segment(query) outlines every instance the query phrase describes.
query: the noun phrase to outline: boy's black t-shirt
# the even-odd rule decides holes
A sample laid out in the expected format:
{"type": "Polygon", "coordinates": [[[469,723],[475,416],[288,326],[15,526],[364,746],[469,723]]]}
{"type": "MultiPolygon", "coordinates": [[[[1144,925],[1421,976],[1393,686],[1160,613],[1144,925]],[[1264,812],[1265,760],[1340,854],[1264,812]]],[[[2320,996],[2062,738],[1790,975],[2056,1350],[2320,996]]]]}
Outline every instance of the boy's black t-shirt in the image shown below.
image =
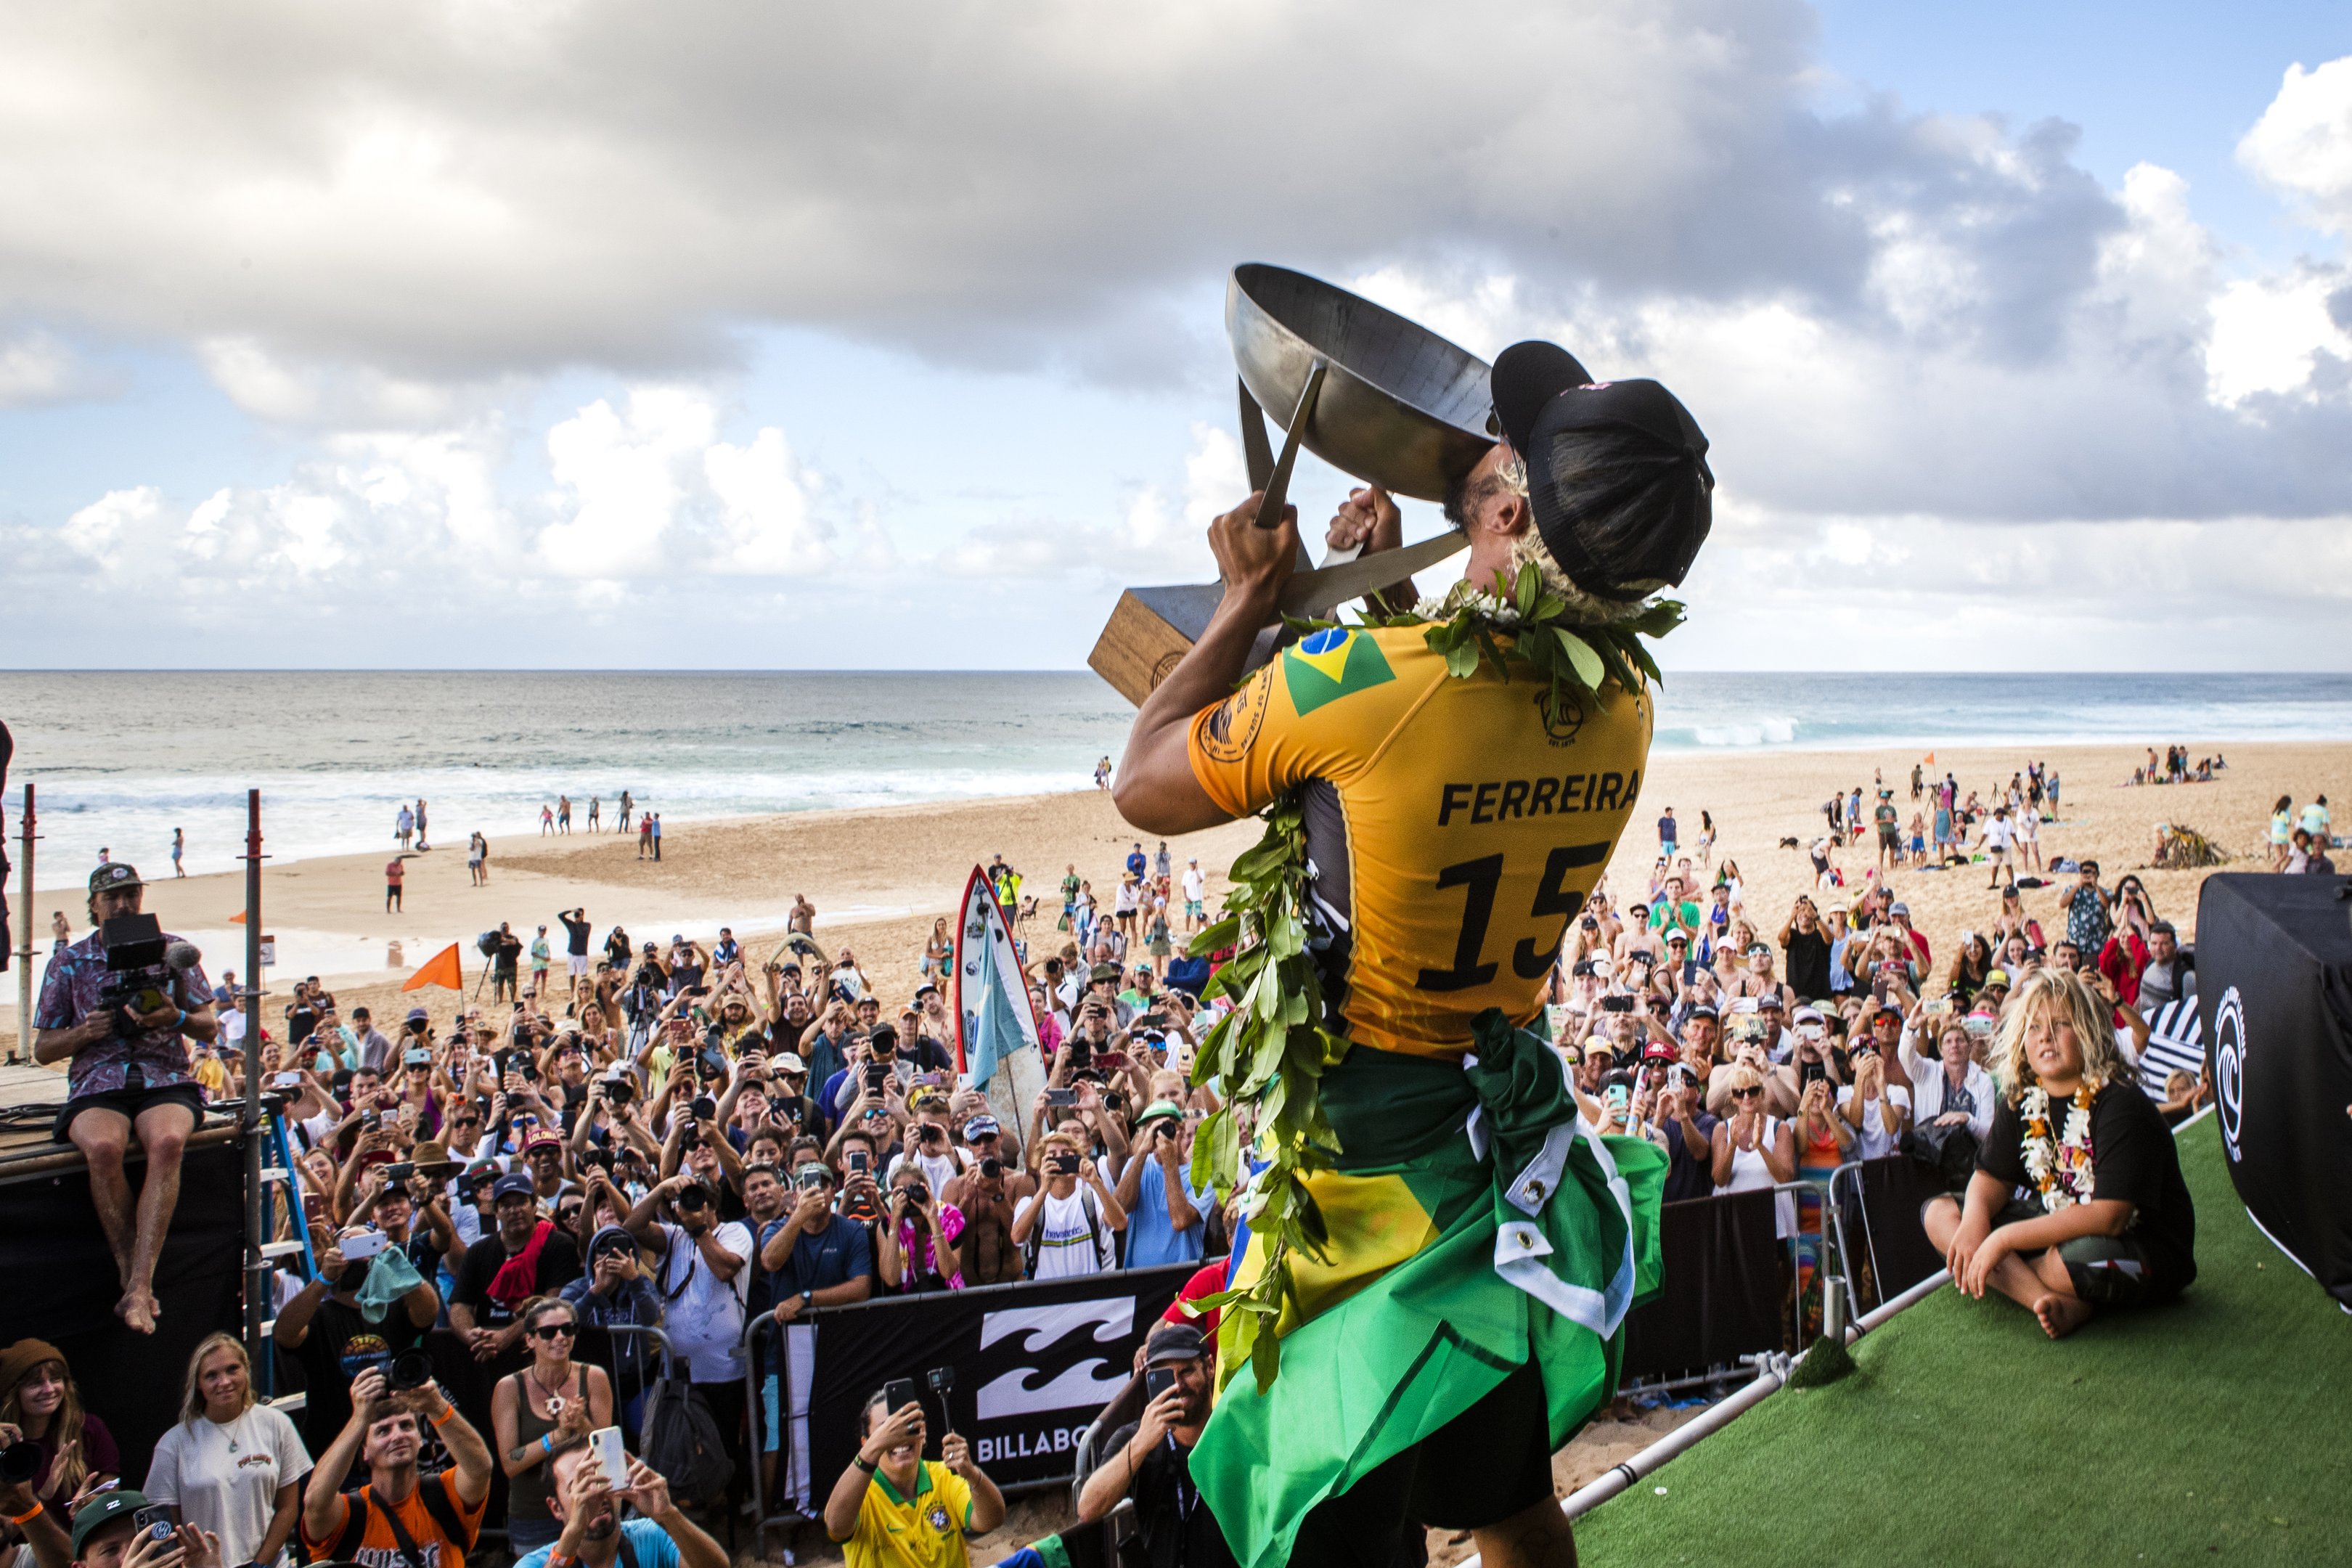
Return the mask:
{"type": "MultiPolygon", "coordinates": [[[[2126,1236],[2147,1248],[2159,1291],[2179,1289],[2195,1279],[2193,1204],[2179,1167],[2177,1145],[2158,1108],[2137,1085],[2118,1080],[2099,1090],[2091,1110],[2091,1140],[2095,1181],[2093,1200],[2130,1202],[2137,1212],[2126,1236]]],[[[1989,1134],[1979,1152],[1978,1168],[2013,1187],[2028,1184],[2022,1149],[2024,1117],[2005,1094],[1997,1100],[1989,1134]]],[[[2053,1100],[2050,1128],[2053,1141],[2063,1140],[2071,1102],[2053,1100]]]]}

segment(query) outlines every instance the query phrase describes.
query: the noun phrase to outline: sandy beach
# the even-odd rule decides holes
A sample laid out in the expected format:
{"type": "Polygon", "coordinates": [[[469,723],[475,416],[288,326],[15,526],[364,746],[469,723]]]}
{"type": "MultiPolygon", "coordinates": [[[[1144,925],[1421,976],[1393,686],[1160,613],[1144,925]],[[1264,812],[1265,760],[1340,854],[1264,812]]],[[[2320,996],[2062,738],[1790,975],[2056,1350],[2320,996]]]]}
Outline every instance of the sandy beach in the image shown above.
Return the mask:
{"type": "MultiPolygon", "coordinates": [[[[757,952],[756,933],[780,930],[796,892],[817,904],[819,937],[829,946],[850,945],[887,997],[911,994],[925,932],[956,899],[971,867],[1001,852],[1047,905],[1047,929],[1063,866],[1075,864],[1106,899],[1134,834],[1102,792],[1087,791],[1014,798],[668,825],[661,863],[638,860],[635,840],[614,835],[494,839],[488,887],[469,886],[462,841],[407,859],[404,913],[383,913],[383,857],[345,855],[265,869],[265,922],[282,948],[273,982],[312,972],[332,976],[345,1007],[366,1002],[378,1016],[422,998],[439,1016],[455,999],[446,991],[398,996],[398,981],[444,945],[460,943],[469,984],[481,968],[473,937],[506,920],[528,938],[560,910],[585,907],[601,940],[615,918],[640,942],[681,932],[707,941],[726,922],[757,952]],[[387,963],[388,943],[397,941],[403,962],[387,963]]],[[[2061,819],[2042,827],[2043,858],[2095,856],[2109,879],[2150,860],[2159,821],[2190,825],[2239,858],[2231,868],[2259,866],[2270,805],[2278,795],[2352,801],[2352,743],[2270,743],[2227,747],[2230,767],[2210,784],[2126,787],[2145,749],[2119,746],[1937,750],[1936,769],[1989,795],[2033,756],[2056,766],[2063,780],[2061,819]]],[[[1908,776],[1917,752],[1769,752],[1655,755],[1610,874],[1617,889],[1643,885],[1661,808],[1674,805],[1687,854],[1704,807],[1717,824],[1717,858],[1738,863],[1751,920],[1772,936],[1812,877],[1804,850],[1780,847],[1786,837],[1809,846],[1822,829],[1822,803],[1883,771],[1909,822],[1908,776]]],[[[147,907],[205,947],[208,972],[242,966],[240,875],[152,881],[147,907]]],[[[1939,871],[1899,870],[1890,879],[1944,964],[1961,931],[1988,923],[1998,907],[1982,867],[1939,871]]],[[[1256,837],[1246,822],[1171,842],[1178,865],[1196,854],[1211,876],[1213,907],[1226,865],[1256,837]]],[[[2202,872],[2141,872],[2159,912],[2190,932],[2202,872]]],[[[79,901],[47,891],[38,896],[37,931],[58,907],[84,930],[79,901]]],[[[1838,858],[1853,889],[1871,861],[1858,847],[1838,858]]],[[[2047,923],[2054,892],[2028,893],[2028,910],[2047,923]]],[[[13,1034],[13,983],[0,1012],[13,1034]]]]}

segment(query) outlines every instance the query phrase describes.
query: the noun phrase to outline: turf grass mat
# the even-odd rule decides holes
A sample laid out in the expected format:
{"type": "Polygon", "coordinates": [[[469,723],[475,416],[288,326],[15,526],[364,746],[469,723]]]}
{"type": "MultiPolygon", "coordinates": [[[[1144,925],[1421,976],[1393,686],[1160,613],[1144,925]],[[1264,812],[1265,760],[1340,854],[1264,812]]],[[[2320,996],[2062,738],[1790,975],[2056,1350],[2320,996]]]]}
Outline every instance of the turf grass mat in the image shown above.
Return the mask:
{"type": "Polygon", "coordinates": [[[2253,1226],[2230,1184],[2215,1121],[2210,1115],[2180,1134],[2178,1146],[2197,1211],[2198,1280],[2171,1306],[2096,1318],[2065,1341],[2049,1342],[2031,1313],[2002,1298],[1974,1301],[1944,1288],[1856,1343],[1854,1374],[1818,1390],[1784,1390],[1576,1523],[1580,1560],[1590,1568],[1790,1563],[1808,1568],[1898,1564],[2352,1563],[2352,1320],[2253,1226]]]}

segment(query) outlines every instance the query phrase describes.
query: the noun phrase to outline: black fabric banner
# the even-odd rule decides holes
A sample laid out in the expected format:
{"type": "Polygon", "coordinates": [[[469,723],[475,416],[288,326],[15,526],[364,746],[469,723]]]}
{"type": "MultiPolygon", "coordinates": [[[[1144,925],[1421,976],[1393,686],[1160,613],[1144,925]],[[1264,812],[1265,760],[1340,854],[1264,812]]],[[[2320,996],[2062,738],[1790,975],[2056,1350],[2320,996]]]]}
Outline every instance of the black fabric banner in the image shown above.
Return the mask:
{"type": "Polygon", "coordinates": [[[1661,1209],[1662,1290],[1658,1298],[1628,1314],[1621,1380],[1671,1378],[1736,1363],[1738,1356],[1782,1349],[1786,1320],[1782,1308],[1782,1265],[1787,1247],[1775,1237],[1775,1194],[1759,1190],[1668,1204],[1661,1209]]]}
{"type": "Polygon", "coordinates": [[[2199,1005],[2225,1153],[2235,1191],[2257,1224],[2339,1302],[2352,1309],[2352,906],[2344,898],[2345,877],[2226,874],[2208,878],[2201,889],[2197,929],[2199,1005]]]}
{"type": "MultiPolygon", "coordinates": [[[[214,1331],[238,1332],[243,1233],[242,1156],[234,1142],[188,1148],[184,1157],[179,1201],[155,1271],[154,1289],[163,1309],[153,1335],[132,1333],[112,1311],[121,1291],[116,1267],[89,1194],[88,1174],[80,1167],[0,1182],[0,1279],[15,1282],[0,1294],[0,1345],[31,1336],[50,1342],[64,1354],[86,1409],[100,1410],[118,1445],[126,1485],[145,1477],[154,1443],[178,1417],[189,1362],[196,1344],[214,1331]]],[[[134,1194],[143,1186],[146,1163],[133,1159],[125,1169],[134,1194]]]]}
{"type": "Polygon", "coordinates": [[[1198,1266],[1188,1263],[1074,1279],[889,1299],[812,1312],[816,1352],[807,1408],[812,1497],[821,1500],[857,1451],[860,1413],[869,1398],[893,1378],[911,1379],[922,1393],[931,1426],[931,1458],[940,1437],[940,1401],[925,1386],[928,1371],[954,1367],[956,1385],[947,1398],[949,1426],[970,1441],[974,1459],[1000,1487],[1066,1479],[1074,1474],[1074,1452],[1087,1427],[1132,1376],[1135,1350],[1198,1266]]]}
{"type": "MultiPolygon", "coordinates": [[[[1864,1162],[1858,1170],[1862,1180],[1864,1232],[1855,1233],[1852,1213],[1848,1213],[1848,1240],[1859,1255],[1849,1270],[1857,1289],[1868,1297],[1854,1303],[1858,1310],[1885,1302],[1945,1267],[1945,1260],[1929,1241],[1920,1219],[1920,1209],[1928,1200],[1946,1192],[1938,1174],[1906,1156],[1897,1155],[1864,1162]]],[[[1841,1182],[1838,1194],[1844,1203],[1852,1188],[1841,1182]]]]}

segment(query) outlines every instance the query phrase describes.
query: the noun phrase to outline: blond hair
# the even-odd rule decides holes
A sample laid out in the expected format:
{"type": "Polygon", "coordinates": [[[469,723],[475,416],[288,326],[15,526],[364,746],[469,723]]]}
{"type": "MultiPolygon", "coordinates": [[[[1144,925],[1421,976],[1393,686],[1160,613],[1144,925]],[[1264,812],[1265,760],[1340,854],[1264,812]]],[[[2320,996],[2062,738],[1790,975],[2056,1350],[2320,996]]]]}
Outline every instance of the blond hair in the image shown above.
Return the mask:
{"type": "Polygon", "coordinates": [[[2133,1070],[2117,1044],[2108,1004],[2075,973],[2045,966],[2022,978],[2006,1001],[1992,1052],[1994,1072],[2003,1095],[2015,1104],[2037,1081],[2027,1057],[2027,1043],[2032,1027],[2047,1013],[2053,1026],[2070,1026],[2077,1041],[2084,1083],[2096,1089],[2111,1083],[2130,1081],[2133,1070]]]}
{"type": "Polygon", "coordinates": [[[236,1336],[216,1331],[196,1345],[188,1364],[181,1414],[182,1423],[192,1424],[205,1415],[206,1404],[202,1386],[202,1369],[208,1357],[216,1352],[226,1349],[232,1352],[246,1373],[245,1402],[241,1409],[250,1409],[257,1401],[248,1352],[236,1336]]]}

